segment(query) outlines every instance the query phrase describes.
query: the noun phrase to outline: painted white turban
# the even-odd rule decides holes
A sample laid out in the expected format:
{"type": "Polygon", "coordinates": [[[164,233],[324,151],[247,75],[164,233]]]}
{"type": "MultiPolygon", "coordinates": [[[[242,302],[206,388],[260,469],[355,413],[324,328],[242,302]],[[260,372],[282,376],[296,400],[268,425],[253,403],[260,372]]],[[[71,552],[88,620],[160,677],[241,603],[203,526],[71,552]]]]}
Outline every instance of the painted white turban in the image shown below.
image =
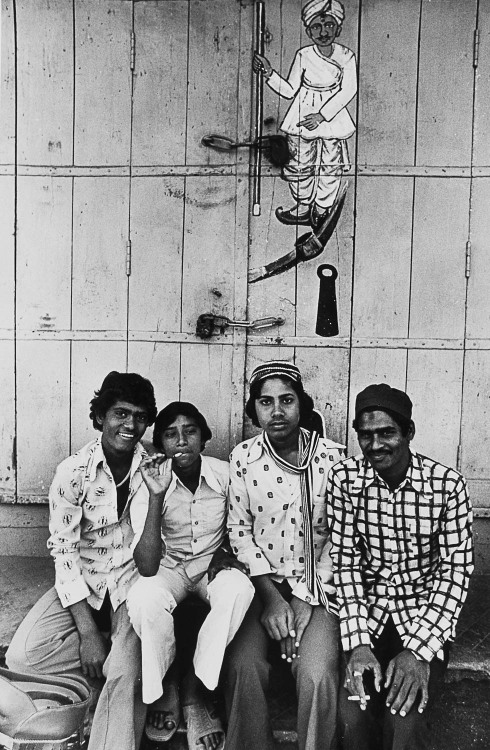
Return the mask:
{"type": "Polygon", "coordinates": [[[340,26],[343,22],[345,15],[344,6],[337,0],[310,0],[304,7],[302,11],[302,19],[305,26],[308,27],[312,19],[321,13],[327,13],[335,18],[340,26]]]}

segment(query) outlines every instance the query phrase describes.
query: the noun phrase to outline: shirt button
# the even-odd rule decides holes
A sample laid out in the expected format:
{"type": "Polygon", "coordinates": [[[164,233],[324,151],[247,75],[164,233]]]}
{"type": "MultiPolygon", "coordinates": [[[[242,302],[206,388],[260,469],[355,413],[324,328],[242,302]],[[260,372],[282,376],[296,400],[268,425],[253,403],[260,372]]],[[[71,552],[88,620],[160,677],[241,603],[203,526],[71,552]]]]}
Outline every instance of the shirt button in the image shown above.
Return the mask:
{"type": "Polygon", "coordinates": [[[198,521],[197,520],[193,523],[196,525],[198,525],[198,521]]]}

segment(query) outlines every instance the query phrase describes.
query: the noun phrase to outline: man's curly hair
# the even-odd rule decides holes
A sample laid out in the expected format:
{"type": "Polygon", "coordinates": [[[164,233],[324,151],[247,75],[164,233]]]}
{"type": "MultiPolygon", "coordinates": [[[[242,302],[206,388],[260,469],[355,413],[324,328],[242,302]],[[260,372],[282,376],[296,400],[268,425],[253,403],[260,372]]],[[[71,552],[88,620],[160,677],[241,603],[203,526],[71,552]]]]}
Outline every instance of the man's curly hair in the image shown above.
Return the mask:
{"type": "Polygon", "coordinates": [[[153,386],[149,380],[136,373],[120,373],[116,371],[112,371],[105,377],[100,389],[96,393],[90,404],[90,417],[96,430],[103,431],[97,419],[105,416],[109,408],[119,401],[124,401],[144,408],[148,415],[148,426],[153,424],[157,414],[156,404],[153,386]]]}

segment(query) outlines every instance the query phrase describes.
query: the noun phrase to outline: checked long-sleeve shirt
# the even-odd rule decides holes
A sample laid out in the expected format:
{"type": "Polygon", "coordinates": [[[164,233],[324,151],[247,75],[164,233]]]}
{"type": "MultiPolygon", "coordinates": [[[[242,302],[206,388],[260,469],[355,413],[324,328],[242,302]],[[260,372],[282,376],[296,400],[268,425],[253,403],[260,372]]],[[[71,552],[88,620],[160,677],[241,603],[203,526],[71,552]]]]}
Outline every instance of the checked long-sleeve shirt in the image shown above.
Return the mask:
{"type": "Polygon", "coordinates": [[[331,553],[339,603],[342,645],[346,652],[360,645],[371,645],[372,639],[379,636],[387,620],[391,616],[406,648],[425,661],[442,656],[442,645],[455,637],[455,626],[467,593],[469,579],[473,569],[472,512],[465,480],[458,472],[419,454],[412,453],[410,466],[402,483],[393,492],[363,456],[342,460],[331,469],[327,482],[327,504],[332,544],[331,553]]]}

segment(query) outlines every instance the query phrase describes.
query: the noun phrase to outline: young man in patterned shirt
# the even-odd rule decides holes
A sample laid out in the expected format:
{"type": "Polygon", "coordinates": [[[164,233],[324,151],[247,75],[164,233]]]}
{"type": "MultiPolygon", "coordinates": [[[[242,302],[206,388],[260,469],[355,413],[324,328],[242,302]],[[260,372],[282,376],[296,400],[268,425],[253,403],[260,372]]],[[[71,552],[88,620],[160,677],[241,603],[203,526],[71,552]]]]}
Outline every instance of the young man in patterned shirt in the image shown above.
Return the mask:
{"type": "Polygon", "coordinates": [[[55,585],[34,606],[17,630],[6,656],[8,667],[14,670],[52,674],[82,671],[92,684],[104,675],[106,679],[96,709],[90,737],[89,750],[136,750],[143,733],[146,712],[141,693],[141,655],[140,642],[130,623],[125,604],[127,592],[138,575],[131,548],[134,536],[129,513],[130,503],[148,492],[139,469],[141,461],[146,455],[140,443],[146,429],[156,418],[156,408],[153,385],[140,374],[113,372],[107,375],[91,403],[90,417],[100,436],[63,461],[58,467],[49,492],[50,516],[49,524],[51,535],[47,542],[55,561],[55,585]]]}
{"type": "Polygon", "coordinates": [[[335,580],[339,601],[341,636],[345,659],[339,698],[343,750],[426,748],[428,739],[426,712],[439,691],[448,660],[449,646],[466,594],[473,567],[472,514],[465,481],[459,473],[411,450],[410,443],[415,434],[411,401],[406,393],[382,383],[366,387],[356,398],[354,426],[363,455],[343,460],[330,470],[327,487],[328,510],[335,580]]]}

